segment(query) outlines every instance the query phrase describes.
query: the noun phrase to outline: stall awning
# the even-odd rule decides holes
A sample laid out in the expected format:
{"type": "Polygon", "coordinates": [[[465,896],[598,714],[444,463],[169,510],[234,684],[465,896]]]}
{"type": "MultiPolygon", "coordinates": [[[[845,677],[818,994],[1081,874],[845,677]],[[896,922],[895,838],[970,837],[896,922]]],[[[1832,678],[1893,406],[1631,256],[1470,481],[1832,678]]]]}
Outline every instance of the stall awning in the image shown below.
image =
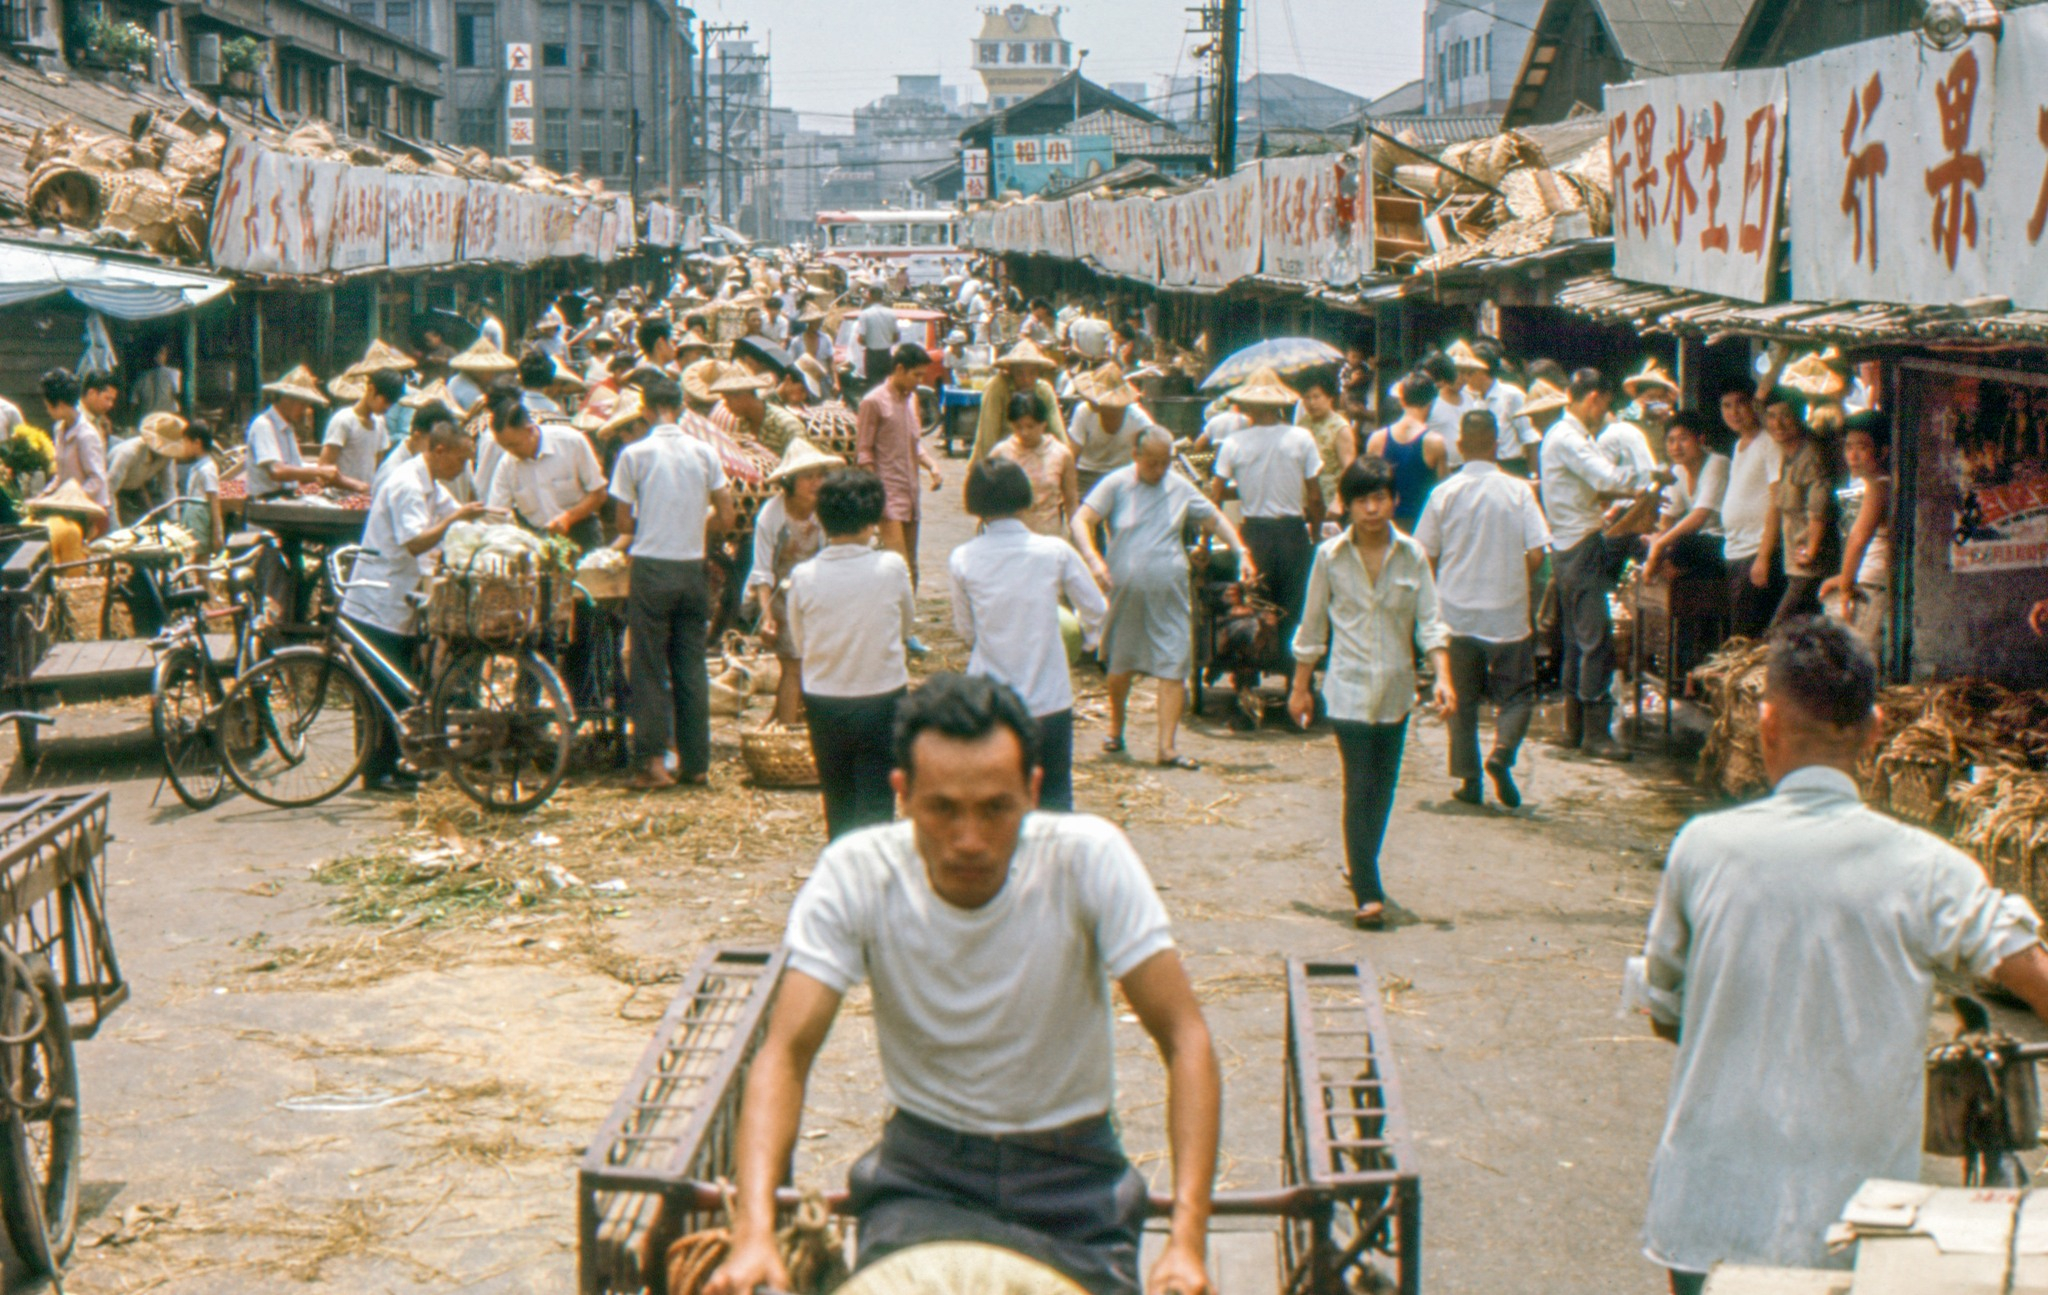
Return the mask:
{"type": "Polygon", "coordinates": [[[81,252],[0,242],[0,307],[11,306],[66,292],[89,308],[114,317],[130,320],[150,319],[203,305],[226,293],[232,285],[225,280],[81,252]]]}

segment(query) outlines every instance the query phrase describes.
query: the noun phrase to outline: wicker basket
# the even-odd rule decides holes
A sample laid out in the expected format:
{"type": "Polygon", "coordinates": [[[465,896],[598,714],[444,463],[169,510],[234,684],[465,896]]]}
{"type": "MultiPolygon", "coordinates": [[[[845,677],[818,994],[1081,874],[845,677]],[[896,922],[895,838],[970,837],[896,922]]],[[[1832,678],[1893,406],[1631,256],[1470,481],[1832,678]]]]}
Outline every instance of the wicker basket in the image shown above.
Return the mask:
{"type": "Polygon", "coordinates": [[[523,643],[535,637],[540,627],[541,590],[539,577],[530,573],[513,576],[485,576],[459,572],[443,572],[432,581],[427,608],[428,632],[445,640],[500,648],[523,643]]]}
{"type": "Polygon", "coordinates": [[[2000,889],[2024,896],[2038,908],[2048,901],[2048,775],[2017,769],[1991,770],[1981,781],[1959,787],[1955,801],[1956,843],[1976,856],[1988,879],[2000,889]]]}
{"type": "Polygon", "coordinates": [[[613,566],[579,567],[574,581],[594,600],[601,602],[622,602],[628,595],[630,580],[630,567],[621,563],[613,566]]]}
{"type": "Polygon", "coordinates": [[[741,755],[754,785],[766,788],[813,788],[820,784],[808,733],[803,727],[782,727],[771,723],[762,727],[741,732],[741,755]]]}
{"type": "Polygon", "coordinates": [[[1875,763],[1874,792],[1891,815],[1930,828],[1944,827],[1950,811],[1950,786],[1963,771],[1956,763],[1921,756],[1901,755],[1886,752],[1875,763]]]}

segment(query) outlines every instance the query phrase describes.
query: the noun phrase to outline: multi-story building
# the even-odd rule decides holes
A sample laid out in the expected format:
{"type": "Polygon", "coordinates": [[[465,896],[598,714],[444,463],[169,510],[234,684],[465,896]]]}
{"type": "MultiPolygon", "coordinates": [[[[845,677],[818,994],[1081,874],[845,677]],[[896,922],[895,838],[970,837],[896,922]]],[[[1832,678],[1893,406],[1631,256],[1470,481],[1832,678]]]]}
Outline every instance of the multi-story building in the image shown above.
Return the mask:
{"type": "Polygon", "coordinates": [[[756,188],[770,160],[769,112],[771,88],[768,53],[761,43],[750,39],[727,39],[712,48],[706,61],[703,85],[704,138],[706,149],[704,176],[706,210],[756,238],[756,188]]]}
{"type": "Polygon", "coordinates": [[[1535,25],[1543,7],[1543,0],[1429,0],[1424,15],[1424,106],[1426,115],[1498,115],[1507,109],[1535,25]]]}
{"type": "Polygon", "coordinates": [[[973,43],[972,66],[983,82],[991,110],[1001,110],[1036,95],[1059,81],[1074,67],[1074,50],[1061,34],[1059,24],[1060,9],[1038,10],[1014,3],[1003,9],[985,8],[983,28],[973,43]]]}
{"type": "Polygon", "coordinates": [[[418,5],[424,30],[445,54],[446,93],[451,111],[439,137],[453,144],[535,157],[553,169],[602,178],[609,186],[651,196],[671,192],[683,181],[675,141],[683,137],[691,67],[690,38],[676,7],[656,0],[349,0],[352,9],[382,9],[385,23],[418,5]]]}
{"type": "Polygon", "coordinates": [[[779,243],[801,243],[814,237],[816,212],[827,208],[825,184],[828,173],[839,163],[842,149],[853,137],[803,129],[795,112],[777,107],[769,113],[773,163],[769,174],[771,227],[765,236],[779,243]]]}
{"type": "Polygon", "coordinates": [[[979,113],[961,110],[956,96],[948,96],[938,76],[898,76],[898,91],[869,103],[854,113],[854,136],[841,147],[838,168],[828,172],[822,200],[826,208],[861,209],[911,205],[920,201],[916,178],[957,155],[959,131],[979,113]]]}

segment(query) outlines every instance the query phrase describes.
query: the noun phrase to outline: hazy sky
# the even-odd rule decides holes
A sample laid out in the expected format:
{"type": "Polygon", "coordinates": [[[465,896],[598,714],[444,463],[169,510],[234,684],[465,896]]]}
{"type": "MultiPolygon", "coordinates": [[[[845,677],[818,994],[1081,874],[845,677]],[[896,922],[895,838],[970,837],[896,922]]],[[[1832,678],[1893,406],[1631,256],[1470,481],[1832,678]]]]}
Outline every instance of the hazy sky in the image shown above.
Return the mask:
{"type": "MultiPolygon", "coordinates": [[[[892,91],[896,74],[937,73],[983,97],[970,66],[971,43],[982,22],[981,9],[996,0],[689,0],[698,14],[711,23],[747,22],[753,38],[767,37],[772,47],[773,100],[802,111],[810,128],[850,131],[852,109],[892,91]]],[[[1422,0],[1246,0],[1244,72],[1292,72],[1366,96],[1379,94],[1420,75],[1422,0]]],[[[1091,82],[1140,81],[1197,68],[1187,53],[1201,42],[1184,36],[1192,0],[1083,0],[1066,6],[1061,30],[1077,49],[1089,49],[1084,71],[1091,82]]]]}

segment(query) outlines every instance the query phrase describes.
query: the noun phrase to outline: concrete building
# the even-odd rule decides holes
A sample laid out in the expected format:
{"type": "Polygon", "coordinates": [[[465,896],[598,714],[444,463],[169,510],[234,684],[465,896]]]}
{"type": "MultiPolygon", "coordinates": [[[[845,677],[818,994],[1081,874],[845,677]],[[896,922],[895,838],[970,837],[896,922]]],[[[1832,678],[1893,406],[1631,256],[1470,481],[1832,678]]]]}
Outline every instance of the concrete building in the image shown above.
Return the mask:
{"type": "Polygon", "coordinates": [[[1543,8],[1543,0],[1479,0],[1478,4],[1457,0],[1429,0],[1424,15],[1424,110],[1427,115],[1497,115],[1507,110],[1534,26],[1543,8]]]}
{"type": "Polygon", "coordinates": [[[826,209],[825,186],[827,175],[840,164],[842,149],[852,142],[852,136],[805,130],[793,110],[772,108],[769,116],[773,166],[770,173],[770,201],[771,225],[765,236],[774,242],[799,243],[813,240],[816,212],[826,209]]]}
{"type": "Polygon", "coordinates": [[[855,110],[853,138],[840,146],[838,167],[827,172],[822,203],[832,209],[862,209],[917,205],[921,200],[914,180],[934,167],[956,157],[958,136],[972,116],[957,106],[957,95],[949,100],[938,76],[899,76],[897,91],[855,110]]]}
{"type": "Polygon", "coordinates": [[[1040,93],[1062,79],[1073,68],[1074,50],[1061,34],[1059,24],[1060,9],[1038,10],[1014,3],[1003,9],[985,8],[983,27],[973,43],[972,66],[983,82],[991,110],[1002,110],[1040,93]]]}
{"type": "Polygon", "coordinates": [[[712,47],[704,67],[702,108],[705,120],[706,158],[704,168],[705,208],[709,213],[754,238],[755,226],[765,213],[756,212],[756,185],[771,159],[768,118],[771,110],[770,60],[767,51],[758,41],[727,39],[712,47]]]}
{"type": "Polygon", "coordinates": [[[550,0],[349,0],[350,9],[377,10],[386,24],[401,25],[411,12],[445,56],[446,95],[451,109],[438,137],[450,143],[536,157],[553,169],[602,178],[611,188],[636,189],[641,196],[671,195],[682,179],[675,141],[682,138],[691,70],[690,39],[674,7],[652,0],[583,0],[575,4],[550,0]],[[513,140],[513,121],[530,119],[531,145],[513,140]]]}

